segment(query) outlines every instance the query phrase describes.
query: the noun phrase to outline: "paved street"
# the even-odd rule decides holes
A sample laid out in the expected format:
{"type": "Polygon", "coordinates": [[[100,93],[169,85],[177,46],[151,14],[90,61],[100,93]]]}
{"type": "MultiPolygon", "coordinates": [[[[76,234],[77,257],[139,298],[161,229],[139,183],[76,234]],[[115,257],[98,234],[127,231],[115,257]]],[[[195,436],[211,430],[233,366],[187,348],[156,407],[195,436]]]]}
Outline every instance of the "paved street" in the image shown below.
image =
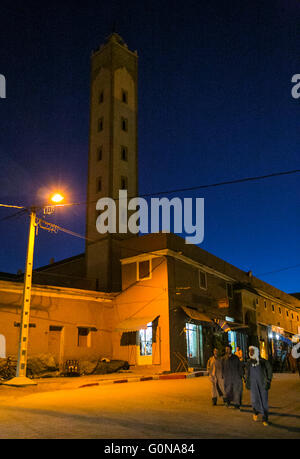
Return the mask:
{"type": "MultiPolygon", "coordinates": [[[[47,385],[36,388],[8,388],[0,385],[0,438],[41,438],[45,439],[64,438],[125,438],[129,439],[148,438],[164,439],[226,438],[300,438],[300,379],[298,375],[286,374],[276,374],[273,382],[270,397],[270,426],[264,427],[261,422],[253,423],[248,391],[244,391],[244,406],[242,412],[227,408],[222,405],[215,407],[211,407],[209,381],[207,377],[178,380],[131,382],[126,384],[116,384],[79,388],[79,380],[70,382],[69,389],[57,385],[57,390],[47,391],[47,385]]],[[[52,382],[52,390],[56,386],[52,382]]]]}

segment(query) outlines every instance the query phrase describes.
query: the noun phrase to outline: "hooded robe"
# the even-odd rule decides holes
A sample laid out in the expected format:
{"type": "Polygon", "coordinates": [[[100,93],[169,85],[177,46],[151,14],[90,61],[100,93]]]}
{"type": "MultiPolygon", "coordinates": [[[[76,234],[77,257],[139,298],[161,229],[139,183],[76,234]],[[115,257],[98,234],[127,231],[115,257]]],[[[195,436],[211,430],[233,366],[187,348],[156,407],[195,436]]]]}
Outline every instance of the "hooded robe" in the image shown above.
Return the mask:
{"type": "Polygon", "coordinates": [[[266,360],[259,357],[259,348],[250,345],[249,350],[254,349],[254,353],[251,357],[249,353],[250,359],[247,364],[246,371],[246,387],[250,389],[251,393],[251,402],[254,413],[257,414],[262,413],[264,421],[268,419],[268,391],[270,387],[272,376],[272,369],[270,363],[266,360]]]}
{"type": "Polygon", "coordinates": [[[213,399],[218,397],[219,396],[224,396],[224,384],[222,370],[222,360],[219,358],[215,358],[215,356],[212,356],[208,361],[207,366],[207,370],[209,374],[209,378],[211,382],[211,389],[212,397],[213,399]]]}
{"type": "Polygon", "coordinates": [[[231,354],[230,356],[224,355],[222,362],[222,367],[224,382],[225,396],[227,404],[232,402],[235,406],[240,406],[241,400],[242,386],[243,368],[242,364],[239,359],[236,355],[231,354]]]}

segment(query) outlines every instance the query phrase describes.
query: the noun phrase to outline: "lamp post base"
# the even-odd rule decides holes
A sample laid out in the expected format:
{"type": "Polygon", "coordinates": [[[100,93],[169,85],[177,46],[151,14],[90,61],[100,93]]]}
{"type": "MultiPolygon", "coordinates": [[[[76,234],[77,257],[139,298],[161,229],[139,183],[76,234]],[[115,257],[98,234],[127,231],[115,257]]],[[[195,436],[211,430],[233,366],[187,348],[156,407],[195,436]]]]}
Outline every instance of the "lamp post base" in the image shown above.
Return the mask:
{"type": "Polygon", "coordinates": [[[19,376],[3,382],[0,384],[10,386],[21,387],[37,385],[37,382],[36,382],[29,378],[23,376],[19,376]]]}

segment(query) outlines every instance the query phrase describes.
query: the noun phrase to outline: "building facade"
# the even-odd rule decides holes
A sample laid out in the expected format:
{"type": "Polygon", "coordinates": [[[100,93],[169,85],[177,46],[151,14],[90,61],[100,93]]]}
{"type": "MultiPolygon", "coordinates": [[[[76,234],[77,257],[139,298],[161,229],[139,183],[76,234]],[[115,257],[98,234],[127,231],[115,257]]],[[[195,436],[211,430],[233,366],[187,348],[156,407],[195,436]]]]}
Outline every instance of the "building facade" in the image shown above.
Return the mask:
{"type": "MultiPolygon", "coordinates": [[[[185,244],[185,240],[173,234],[159,233],[139,237],[121,232],[100,234],[95,225],[102,209],[95,207],[99,198],[112,198],[115,202],[118,216],[119,202],[119,190],[126,190],[130,198],[138,195],[137,137],[138,87],[137,53],[130,51],[122,38],[114,32],[91,57],[90,121],[85,253],[34,270],[28,356],[50,352],[61,366],[68,359],[91,359],[103,357],[128,361],[131,366],[150,366],[159,371],[181,371],[190,368],[205,368],[215,346],[222,351],[229,342],[235,351],[238,345],[246,356],[249,343],[258,345],[263,356],[271,360],[275,368],[282,369],[282,360],[292,343],[291,337],[300,332],[300,300],[281,291],[194,245],[185,244]]],[[[0,275],[0,358],[17,355],[22,297],[22,276],[0,275]]]]}
{"type": "Polygon", "coordinates": [[[131,239],[122,244],[122,291],[114,300],[116,314],[113,347],[115,356],[121,355],[126,356],[131,365],[139,365],[146,362],[162,370],[178,371],[189,368],[205,368],[215,346],[223,353],[226,344],[231,344],[235,353],[237,345],[243,350],[244,358],[248,358],[247,351],[249,344],[259,345],[262,356],[271,360],[275,368],[281,368],[282,355],[286,354],[293,344],[292,337],[300,332],[300,301],[294,297],[283,292],[205,251],[198,246],[186,245],[183,239],[173,234],[158,233],[131,239]],[[151,348],[151,332],[153,336],[153,348],[151,348]],[[143,344],[147,337],[148,347],[143,344]]]}
{"type": "MultiPolygon", "coordinates": [[[[51,354],[62,369],[65,360],[72,359],[92,360],[99,358],[99,355],[106,356],[112,354],[111,341],[113,299],[114,295],[77,289],[42,285],[34,285],[32,291],[28,344],[28,356],[32,357],[43,354],[51,354]]],[[[23,293],[23,283],[6,280],[0,280],[0,354],[1,358],[11,357],[16,358],[18,354],[18,349],[20,326],[21,309],[23,293]]]]}
{"type": "MultiPolygon", "coordinates": [[[[276,372],[283,370],[282,361],[293,344],[292,337],[300,332],[300,300],[279,290],[196,246],[185,244],[185,240],[173,234],[157,233],[129,239],[121,244],[122,287],[119,292],[107,293],[89,289],[79,288],[85,280],[77,276],[66,276],[66,282],[73,281],[73,287],[41,284],[47,278],[47,269],[38,271],[40,285],[35,282],[32,292],[32,299],[28,356],[50,352],[61,366],[68,359],[84,360],[106,358],[129,361],[130,366],[152,367],[156,371],[186,371],[190,368],[204,369],[215,346],[222,352],[226,344],[231,344],[234,352],[237,346],[241,347],[246,359],[248,344],[258,345],[264,357],[271,360],[276,372]]],[[[23,282],[6,279],[0,282],[0,356],[17,357],[23,282]]],[[[61,271],[52,278],[56,266],[50,265],[52,282],[63,283],[61,271]]],[[[71,265],[82,266],[82,256],[70,260],[71,265]]],[[[63,266],[63,262],[57,264],[57,270],[63,266]]]]}

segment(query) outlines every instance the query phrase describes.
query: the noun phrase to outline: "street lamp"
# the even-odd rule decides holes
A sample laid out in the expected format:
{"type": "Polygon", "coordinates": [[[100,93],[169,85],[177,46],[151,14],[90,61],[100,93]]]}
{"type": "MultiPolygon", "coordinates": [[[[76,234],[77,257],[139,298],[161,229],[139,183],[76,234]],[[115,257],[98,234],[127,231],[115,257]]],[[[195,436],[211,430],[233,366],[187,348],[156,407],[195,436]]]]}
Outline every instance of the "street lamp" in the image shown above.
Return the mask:
{"type": "Polygon", "coordinates": [[[63,201],[64,197],[59,193],[56,193],[51,197],[51,201],[55,203],[59,203],[63,201]]]}
{"type": "MultiPolygon", "coordinates": [[[[28,343],[29,327],[31,296],[32,280],[33,260],[35,236],[36,229],[39,225],[39,221],[36,214],[38,208],[32,207],[30,210],[30,219],[27,252],[25,271],[24,278],[23,298],[21,314],[20,331],[19,339],[18,356],[16,375],[16,377],[2,383],[3,384],[14,386],[23,386],[34,385],[38,384],[26,376],[28,343]]],[[[64,199],[62,195],[56,194],[50,199],[54,202],[60,202],[64,199]]]]}

